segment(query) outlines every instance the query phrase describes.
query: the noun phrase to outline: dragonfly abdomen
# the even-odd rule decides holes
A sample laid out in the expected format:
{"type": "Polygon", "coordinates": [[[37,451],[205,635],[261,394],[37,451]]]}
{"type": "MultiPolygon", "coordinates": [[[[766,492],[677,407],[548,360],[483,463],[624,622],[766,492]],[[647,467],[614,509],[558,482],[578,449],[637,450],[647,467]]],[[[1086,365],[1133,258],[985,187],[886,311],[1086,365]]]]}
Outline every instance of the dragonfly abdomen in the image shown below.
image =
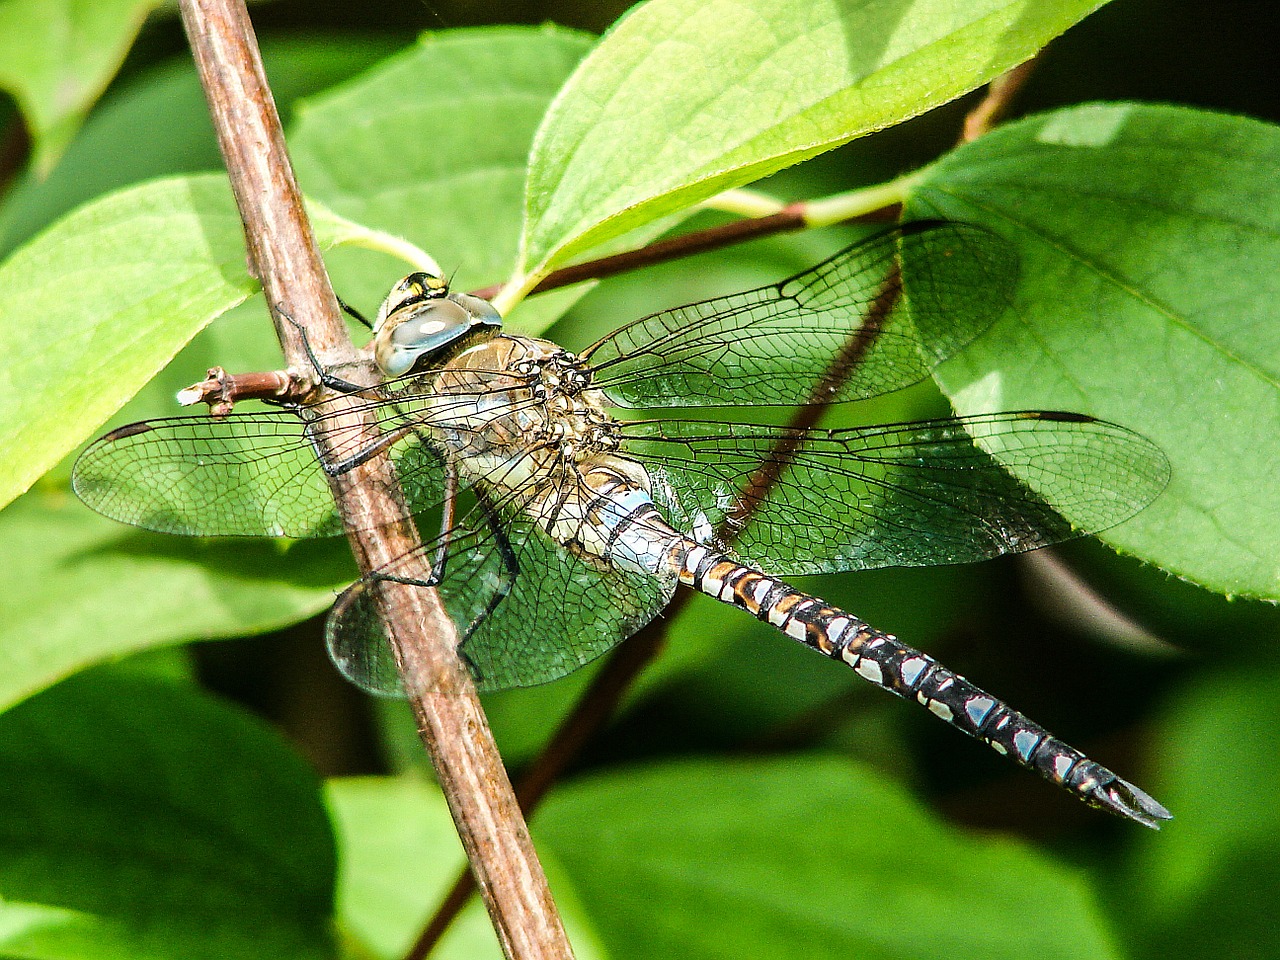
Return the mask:
{"type": "Polygon", "coordinates": [[[681,582],[707,595],[741,609],[770,624],[798,642],[851,666],[861,677],[901,697],[916,700],[941,719],[1097,806],[1104,807],[1152,828],[1171,816],[1160,804],[1144,792],[1059,739],[1034,722],[927,655],[814,596],[739,563],[686,538],[671,554],[681,582]]]}

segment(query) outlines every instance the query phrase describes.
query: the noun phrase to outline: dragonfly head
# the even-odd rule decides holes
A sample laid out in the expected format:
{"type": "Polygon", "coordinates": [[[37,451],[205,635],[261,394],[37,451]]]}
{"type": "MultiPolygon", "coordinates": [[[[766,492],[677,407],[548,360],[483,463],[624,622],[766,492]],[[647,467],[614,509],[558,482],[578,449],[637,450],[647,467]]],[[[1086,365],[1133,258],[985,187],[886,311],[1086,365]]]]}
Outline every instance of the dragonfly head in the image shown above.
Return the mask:
{"type": "Polygon", "coordinates": [[[447,348],[458,346],[463,339],[475,332],[494,333],[501,325],[501,317],[487,301],[462,293],[450,293],[446,279],[424,272],[415,272],[398,282],[384,301],[374,322],[374,356],[380,369],[388,378],[406,374],[421,360],[447,348]]]}

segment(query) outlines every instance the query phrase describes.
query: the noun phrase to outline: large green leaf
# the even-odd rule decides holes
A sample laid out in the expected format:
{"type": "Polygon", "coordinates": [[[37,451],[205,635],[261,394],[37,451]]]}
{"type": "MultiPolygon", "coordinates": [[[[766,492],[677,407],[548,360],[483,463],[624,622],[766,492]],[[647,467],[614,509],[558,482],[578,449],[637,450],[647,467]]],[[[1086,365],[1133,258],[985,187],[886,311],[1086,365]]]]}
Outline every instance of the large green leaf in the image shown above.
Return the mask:
{"type": "Polygon", "coordinates": [[[154,182],[113,194],[74,211],[19,250],[0,267],[0,353],[6,357],[5,374],[0,379],[0,505],[9,501],[86,437],[157,372],[198,329],[254,292],[256,285],[246,273],[241,225],[224,178],[209,175],[154,182]]]}
{"type": "Polygon", "coordinates": [[[100,518],[65,493],[33,492],[0,513],[0,539],[8,558],[0,575],[0,711],[97,660],[196,638],[239,636],[279,628],[321,611],[332,602],[336,589],[352,577],[355,567],[341,544],[298,543],[285,552],[276,542],[261,540],[211,542],[143,533],[100,518]]]}
{"type": "Polygon", "coordinates": [[[522,272],[536,275],[628,230],[945,103],[1030,57],[1051,39],[1102,4],[1094,0],[840,0],[650,0],[617,24],[574,74],[548,113],[531,155],[522,272]]]}
{"type": "Polygon", "coordinates": [[[121,675],[99,673],[73,679],[0,718],[0,954],[33,958],[116,958],[133,960],[321,958],[334,955],[329,929],[335,868],[333,843],[316,778],[303,760],[263,724],[188,687],[121,675]]]}
{"type": "Polygon", "coordinates": [[[6,0],[0,6],[0,85],[12,92],[26,118],[35,146],[35,166],[46,173],[74,134],[85,114],[118,69],[148,11],[159,4],[154,0],[95,0],[91,4],[74,0],[6,0]]]}
{"type": "Polygon", "coordinates": [[[1280,598],[1280,483],[1280,432],[1280,323],[1276,323],[1280,291],[1280,190],[1280,130],[1261,122],[1181,108],[1121,104],[1081,106],[1015,123],[953,153],[930,170],[909,201],[907,216],[938,216],[984,224],[1014,242],[1021,258],[1022,279],[1013,310],[987,334],[937,374],[961,413],[1033,407],[1075,410],[1120,422],[1153,438],[1173,463],[1173,481],[1162,497],[1133,520],[1105,535],[1110,542],[1179,575],[1224,593],[1280,598]]]}
{"type": "MultiPolygon", "coordinates": [[[[326,789],[338,837],[340,870],[337,901],[338,921],[344,935],[377,957],[394,958],[403,956],[450,888],[465,860],[445,800],[434,786],[409,777],[331,780],[326,789]]],[[[474,898],[431,955],[442,960],[476,960],[501,957],[500,947],[481,903],[474,898]]],[[[553,881],[557,902],[579,960],[603,956],[568,885],[553,864],[543,862],[553,881]]]]}
{"type": "MultiPolygon", "coordinates": [[[[303,104],[290,138],[294,164],[306,192],[349,219],[407,238],[436,257],[459,289],[471,289],[507,278],[516,259],[527,161],[531,142],[549,102],[592,43],[587,35],[554,27],[534,28],[512,27],[452,31],[423,37],[417,45],[360,78],[303,104]]],[[[333,263],[335,282],[348,303],[377,303],[395,280],[384,263],[358,271],[333,263]]],[[[575,295],[562,293],[523,307],[519,318],[524,329],[545,327],[575,295]]]]}
{"type": "MultiPolygon", "coordinates": [[[[109,191],[157,177],[221,169],[222,164],[203,92],[189,52],[119,83],[89,117],[48,177],[27,176],[18,182],[0,207],[0,253],[4,253],[75,207],[109,191]],[[138,150],[138,131],[156,131],[143,150],[138,150]]],[[[391,51],[390,39],[365,36],[261,37],[263,57],[275,102],[287,124],[296,98],[314,93],[349,77],[391,51]]]]}
{"type": "Polygon", "coordinates": [[[552,796],[534,822],[535,830],[570,873],[613,958],[847,957],[902,958],[964,957],[1081,960],[1116,956],[1091,892],[1078,875],[1009,840],[972,837],[937,822],[900,791],[884,784],[863,769],[832,758],[795,758],[773,761],[671,763],[583,779],[552,796]]]}

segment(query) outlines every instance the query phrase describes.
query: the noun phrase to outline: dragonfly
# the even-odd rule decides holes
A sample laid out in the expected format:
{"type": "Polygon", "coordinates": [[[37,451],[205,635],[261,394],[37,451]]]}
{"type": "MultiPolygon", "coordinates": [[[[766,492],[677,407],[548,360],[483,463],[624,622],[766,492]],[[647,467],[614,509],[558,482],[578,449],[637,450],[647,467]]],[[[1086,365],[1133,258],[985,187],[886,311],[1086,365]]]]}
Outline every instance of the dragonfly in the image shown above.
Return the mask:
{"type": "Polygon", "coordinates": [[[985,332],[1010,304],[1019,266],[1011,246],[980,226],[924,220],[885,230],[782,282],[653,314],[628,323],[577,354],[546,340],[504,332],[496,309],[430,273],[413,273],[395,285],[377,313],[371,347],[384,382],[363,388],[327,372],[324,381],[346,396],[258,412],[154,419],[116,429],[91,444],[74,465],[73,488],[87,505],[106,516],[152,530],[181,535],[316,537],[343,532],[327,480],[379,456],[390,459],[412,509],[442,518],[420,547],[361,579],[340,596],[326,624],[326,642],[337,669],[366,691],[394,696],[401,690],[381,617],[379,592],[388,582],[436,589],[460,633],[459,651],[482,690],[539,684],[559,678],[602,655],[662,612],[679,584],[740,609],[879,686],[911,701],[1093,805],[1155,829],[1172,816],[1154,798],[923,652],[785,581],[789,577],[881,567],[962,563],[1025,551],[1111,528],[1146,507],[1167,485],[1170,467],[1158,447],[1133,430],[1080,413],[1028,410],[867,426],[819,427],[816,419],[837,406],[910,387],[985,332]],[[784,407],[794,415],[785,426],[708,418],[708,408],[784,407]],[[377,438],[350,427],[352,405],[378,422],[377,438]]]}

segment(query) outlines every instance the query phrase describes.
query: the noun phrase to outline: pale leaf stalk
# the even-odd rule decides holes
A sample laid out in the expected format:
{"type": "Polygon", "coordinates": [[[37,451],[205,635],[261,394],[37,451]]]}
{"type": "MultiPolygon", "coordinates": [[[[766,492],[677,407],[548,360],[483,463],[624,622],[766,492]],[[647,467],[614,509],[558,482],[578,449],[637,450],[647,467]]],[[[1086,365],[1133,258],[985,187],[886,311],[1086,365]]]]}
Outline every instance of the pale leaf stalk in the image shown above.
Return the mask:
{"type": "Polygon", "coordinates": [[[904,202],[913,186],[922,179],[926,171],[921,170],[888,182],[804,202],[798,206],[808,226],[815,228],[828,226],[868,214],[904,202]]]}
{"type": "Polygon", "coordinates": [[[782,211],[786,206],[785,202],[761,192],[742,188],[725,191],[701,203],[699,207],[740,216],[754,218],[773,215],[782,211]]]}
{"type": "Polygon", "coordinates": [[[311,220],[328,228],[336,244],[352,246],[387,254],[403,261],[416,270],[427,272],[435,276],[443,276],[443,270],[431,255],[404,238],[351,221],[314,200],[308,199],[305,204],[311,220]]]}

